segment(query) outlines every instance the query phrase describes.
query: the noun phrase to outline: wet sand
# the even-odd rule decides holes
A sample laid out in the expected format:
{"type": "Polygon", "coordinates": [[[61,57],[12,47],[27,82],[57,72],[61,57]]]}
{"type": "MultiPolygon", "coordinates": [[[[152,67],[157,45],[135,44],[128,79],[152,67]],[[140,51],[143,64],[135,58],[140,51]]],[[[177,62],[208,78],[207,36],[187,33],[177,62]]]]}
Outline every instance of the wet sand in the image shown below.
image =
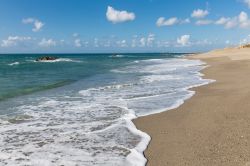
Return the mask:
{"type": "Polygon", "coordinates": [[[227,49],[215,51],[200,55],[195,55],[188,58],[200,59],[204,61],[210,66],[202,71],[204,78],[213,79],[217,81],[211,84],[192,89],[197,93],[182,105],[176,109],[171,110],[161,113],[139,118],[134,121],[137,127],[150,135],[152,139],[145,153],[145,155],[148,160],[147,166],[250,166],[250,49],[227,49]]]}

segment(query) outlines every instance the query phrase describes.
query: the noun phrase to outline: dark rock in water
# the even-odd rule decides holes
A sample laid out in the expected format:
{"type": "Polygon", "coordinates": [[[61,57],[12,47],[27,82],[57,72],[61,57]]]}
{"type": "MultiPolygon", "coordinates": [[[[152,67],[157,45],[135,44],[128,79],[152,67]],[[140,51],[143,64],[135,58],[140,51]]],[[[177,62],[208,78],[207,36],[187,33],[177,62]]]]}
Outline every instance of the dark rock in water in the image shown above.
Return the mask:
{"type": "Polygon", "coordinates": [[[45,56],[44,57],[40,57],[35,60],[37,61],[50,61],[58,59],[57,57],[45,56]]]}

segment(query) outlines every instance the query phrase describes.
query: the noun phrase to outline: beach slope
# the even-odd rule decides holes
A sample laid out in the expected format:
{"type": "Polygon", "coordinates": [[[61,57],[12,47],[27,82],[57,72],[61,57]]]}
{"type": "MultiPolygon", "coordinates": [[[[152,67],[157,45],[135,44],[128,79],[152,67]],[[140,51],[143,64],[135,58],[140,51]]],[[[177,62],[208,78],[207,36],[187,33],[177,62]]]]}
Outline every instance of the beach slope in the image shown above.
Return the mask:
{"type": "Polygon", "coordinates": [[[210,66],[201,72],[205,74],[205,78],[213,79],[217,81],[211,84],[192,89],[197,92],[192,98],[188,100],[182,105],[176,109],[136,119],[134,122],[139,129],[149,134],[152,139],[145,153],[149,166],[212,166],[250,166],[250,48],[229,48],[231,49],[218,50],[203,54],[191,56],[190,58],[200,59],[204,61],[210,66]]]}

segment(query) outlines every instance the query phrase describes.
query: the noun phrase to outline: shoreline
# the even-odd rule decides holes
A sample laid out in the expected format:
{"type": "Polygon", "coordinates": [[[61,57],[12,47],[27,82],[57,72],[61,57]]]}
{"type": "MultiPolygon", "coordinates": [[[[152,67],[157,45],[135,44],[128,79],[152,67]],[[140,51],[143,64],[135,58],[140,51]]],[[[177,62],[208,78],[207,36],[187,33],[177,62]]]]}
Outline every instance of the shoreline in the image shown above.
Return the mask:
{"type": "MultiPolygon", "coordinates": [[[[199,84],[197,84],[184,88],[185,90],[189,92],[189,94],[185,97],[172,106],[163,110],[159,110],[155,112],[141,116],[134,117],[128,120],[129,126],[134,126],[128,129],[135,134],[140,135],[142,139],[140,143],[134,148],[133,148],[131,152],[127,157],[127,161],[129,165],[133,164],[138,165],[147,165],[148,161],[148,160],[145,155],[145,150],[147,150],[148,146],[150,143],[152,139],[150,135],[148,133],[137,128],[135,121],[139,118],[141,118],[157,114],[159,114],[163,113],[167,111],[176,109],[182,105],[188,100],[194,96],[196,92],[192,89],[203,86],[208,85],[216,81],[216,80],[202,78],[204,77],[204,74],[201,72],[208,67],[210,67],[203,60],[199,66],[200,66],[204,67],[199,71],[194,74],[198,76],[199,76],[201,80],[206,80],[207,82],[199,84]],[[138,163],[136,162],[139,161],[138,163]]],[[[181,58],[189,60],[195,60],[188,57],[189,56],[193,56],[197,54],[190,54],[181,58]]]]}
{"type": "Polygon", "coordinates": [[[220,50],[200,55],[200,54],[188,57],[188,59],[199,59],[207,63],[210,67],[206,68],[201,71],[205,76],[202,77],[205,79],[215,79],[215,83],[189,89],[196,92],[194,96],[185,101],[186,102],[177,108],[160,113],[138,118],[133,121],[138,129],[150,135],[151,141],[144,153],[148,161],[147,165],[157,166],[174,165],[233,165],[245,165],[250,164],[250,159],[249,154],[250,150],[250,141],[248,142],[246,138],[250,138],[250,128],[250,124],[246,117],[250,116],[248,112],[250,96],[244,88],[250,88],[250,79],[243,76],[250,74],[250,61],[247,61],[250,57],[249,49],[238,49],[232,49],[220,50]],[[241,107],[245,109],[240,110],[240,116],[236,107],[241,107]],[[244,81],[239,81],[242,77],[244,81]]]}

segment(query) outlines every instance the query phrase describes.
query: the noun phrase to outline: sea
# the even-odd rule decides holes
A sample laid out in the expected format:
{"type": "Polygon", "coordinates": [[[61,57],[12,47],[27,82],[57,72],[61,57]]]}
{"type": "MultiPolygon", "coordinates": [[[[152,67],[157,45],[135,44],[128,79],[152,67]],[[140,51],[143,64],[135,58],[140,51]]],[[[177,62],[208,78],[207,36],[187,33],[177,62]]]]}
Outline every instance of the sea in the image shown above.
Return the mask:
{"type": "Polygon", "coordinates": [[[36,62],[37,58],[46,55],[36,54],[16,54],[0,55],[0,166],[94,166],[144,166],[147,161],[143,153],[150,141],[150,136],[146,133],[137,129],[132,120],[136,118],[162,112],[178,107],[186,100],[195,94],[190,88],[207,84],[212,80],[203,79],[200,71],[206,67],[205,63],[199,60],[192,60],[186,59],[187,54],[169,53],[148,53],[131,54],[53,54],[58,60],[36,62]]]}

